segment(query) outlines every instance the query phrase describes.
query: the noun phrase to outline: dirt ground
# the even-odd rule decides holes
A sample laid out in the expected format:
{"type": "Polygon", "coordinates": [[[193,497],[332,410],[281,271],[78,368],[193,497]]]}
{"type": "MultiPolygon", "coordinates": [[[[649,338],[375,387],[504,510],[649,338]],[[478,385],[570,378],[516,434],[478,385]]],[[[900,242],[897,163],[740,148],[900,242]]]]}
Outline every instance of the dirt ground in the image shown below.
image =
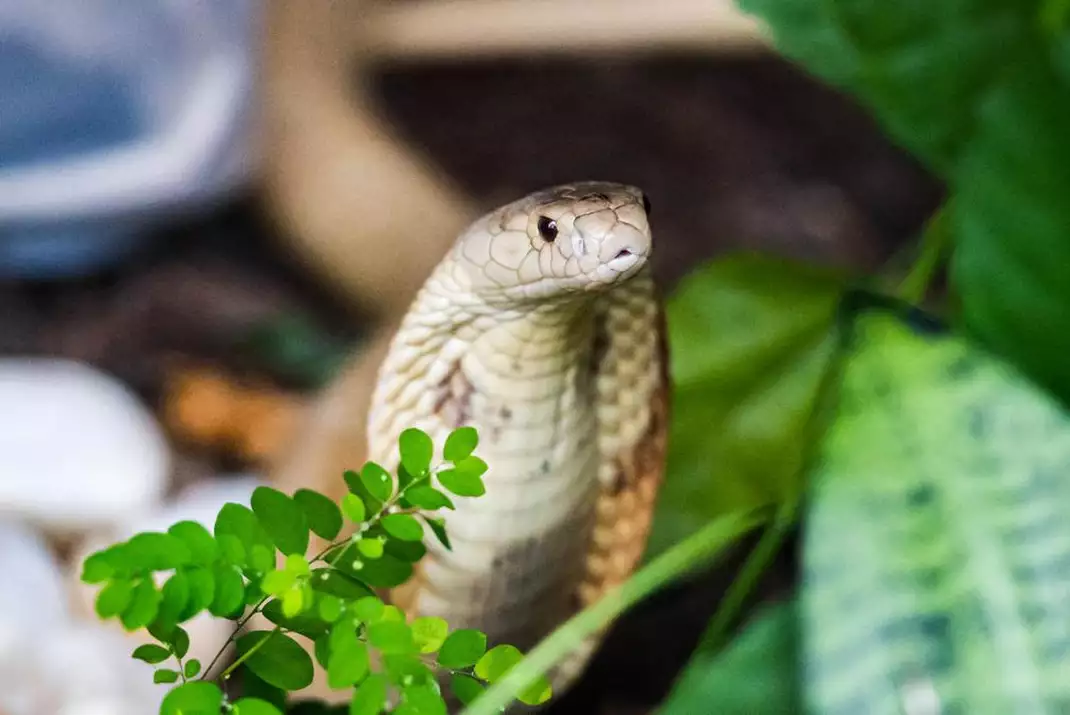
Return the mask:
{"type": "MultiPolygon", "coordinates": [[[[702,261],[732,249],[747,248],[865,270],[876,266],[912,235],[940,199],[940,187],[885,139],[857,107],[778,59],[722,61],[668,58],[629,62],[518,61],[384,71],[378,84],[390,115],[413,142],[421,145],[485,206],[547,184],[584,178],[602,178],[640,184],[651,197],[658,250],[654,267],[667,286],[702,261]]],[[[291,387],[305,389],[323,379],[329,368],[309,378],[278,367],[283,360],[243,346],[256,325],[284,316],[298,316],[316,331],[318,343],[301,354],[318,359],[359,339],[361,332],[313,282],[288,263],[250,196],[231,201],[207,217],[179,223],[155,238],[150,248],[112,272],[91,279],[51,284],[0,284],[0,354],[53,354],[85,360],[119,376],[155,405],[168,367],[190,361],[215,363],[291,387]]],[[[687,587],[674,589],[640,608],[618,627],[581,688],[551,712],[642,713],[662,696],[712,610],[728,578],[723,569],[687,587]],[[666,647],[665,633],[691,634],[666,647]]],[[[204,475],[231,466],[210,455],[187,454],[190,472],[204,475]]],[[[771,577],[767,590],[783,584],[790,557],[771,577]]]]}

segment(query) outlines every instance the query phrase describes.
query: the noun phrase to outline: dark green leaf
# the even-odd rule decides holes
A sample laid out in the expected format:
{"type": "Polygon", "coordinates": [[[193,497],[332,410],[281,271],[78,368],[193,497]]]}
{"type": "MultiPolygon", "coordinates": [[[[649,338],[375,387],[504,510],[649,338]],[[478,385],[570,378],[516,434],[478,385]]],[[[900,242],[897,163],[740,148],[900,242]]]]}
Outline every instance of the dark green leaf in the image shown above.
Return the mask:
{"type": "Polygon", "coordinates": [[[189,648],[190,642],[188,633],[182,627],[176,627],[172,632],[170,639],[175,655],[181,658],[185,657],[189,648]]]}
{"type": "Polygon", "coordinates": [[[263,612],[265,618],[274,624],[295,632],[314,640],[329,631],[330,625],[317,615],[307,612],[294,616],[289,616],[284,613],[282,603],[277,600],[272,600],[264,607],[263,612]]]}
{"type": "Polygon", "coordinates": [[[410,626],[404,622],[388,621],[381,621],[370,624],[367,628],[368,643],[385,654],[409,654],[417,651],[410,626]]]}
{"type": "Polygon", "coordinates": [[[176,625],[180,622],[190,600],[191,589],[188,578],[183,570],[178,570],[166,581],[161,591],[161,600],[157,615],[160,625],[166,628],[168,624],[172,626],[176,625]]]}
{"type": "Polygon", "coordinates": [[[440,544],[448,550],[453,550],[445,528],[445,520],[423,515],[425,521],[440,544]]]}
{"type": "Polygon", "coordinates": [[[144,644],[135,649],[132,654],[133,658],[153,665],[158,664],[170,658],[170,652],[166,649],[160,646],[153,644],[144,644]]]}
{"type": "Polygon", "coordinates": [[[313,679],[314,668],[310,657],[300,645],[285,634],[266,631],[254,631],[239,638],[236,643],[238,654],[243,655],[259,644],[264,638],[268,639],[244,662],[248,668],[267,683],[288,691],[298,691],[310,685],[313,679]]]}
{"type": "Polygon", "coordinates": [[[354,600],[365,596],[372,595],[372,591],[363,583],[340,572],[326,568],[314,570],[309,582],[313,589],[320,592],[330,594],[348,600],[354,600]]]}
{"type": "Polygon", "coordinates": [[[416,563],[426,555],[427,550],[423,543],[418,541],[401,541],[397,539],[387,539],[385,546],[385,553],[403,561],[412,564],[416,563]]]}
{"type": "Polygon", "coordinates": [[[442,508],[454,509],[453,503],[444,493],[430,486],[420,485],[411,488],[407,490],[405,496],[409,504],[414,507],[426,510],[436,510],[442,508]]]}
{"type": "Polygon", "coordinates": [[[360,481],[367,493],[380,502],[386,502],[393,493],[393,481],[389,473],[381,466],[374,462],[367,462],[363,467],[360,474],[360,481]]]}
{"type": "Polygon", "coordinates": [[[314,655],[316,660],[320,665],[324,669],[328,668],[329,664],[330,650],[330,635],[327,633],[315,639],[314,644],[314,655]]]}
{"type": "Polygon", "coordinates": [[[123,580],[112,580],[99,593],[95,603],[95,609],[98,616],[105,620],[118,615],[124,611],[131,602],[134,592],[134,583],[123,580]]]}
{"type": "Polygon", "coordinates": [[[196,659],[191,659],[184,665],[184,674],[187,679],[195,678],[200,672],[202,667],[200,661],[196,659]]]}
{"type": "Polygon", "coordinates": [[[486,654],[487,642],[486,634],[474,629],[460,629],[451,633],[440,648],[437,660],[439,664],[446,668],[457,670],[467,668],[476,664],[486,654]]]}
{"type": "Polygon", "coordinates": [[[444,470],[437,475],[439,481],[444,488],[453,494],[458,496],[475,497],[482,496],[486,490],[481,476],[487,471],[487,464],[478,457],[468,457],[455,464],[453,468],[444,470]]]}
{"type": "Polygon", "coordinates": [[[161,595],[157,590],[151,578],[145,578],[135,587],[129,605],[122,611],[121,620],[124,628],[128,631],[138,630],[152,623],[156,617],[161,599],[161,595]]]}
{"type": "Polygon", "coordinates": [[[719,515],[781,503],[801,490],[801,472],[808,438],[807,429],[823,380],[837,348],[834,320],[846,280],[838,273],[778,259],[745,254],[713,262],[685,277],[666,305],[674,393],[666,479],[659,496],[648,553],[649,557],[693,534],[719,515]]]}
{"type": "Polygon", "coordinates": [[[448,624],[444,619],[437,617],[418,617],[412,621],[411,627],[414,640],[421,652],[426,654],[435,652],[442,646],[449,632],[448,624]]]}
{"type": "Polygon", "coordinates": [[[221,510],[214,525],[214,533],[217,540],[228,555],[229,560],[237,555],[233,546],[228,545],[230,536],[241,544],[242,560],[239,565],[253,567],[253,550],[256,545],[267,551],[268,569],[275,563],[273,557],[274,545],[251,510],[239,504],[226,503],[221,510]]]}
{"type": "Polygon", "coordinates": [[[411,515],[398,513],[399,514],[390,514],[382,518],[381,523],[383,527],[391,536],[404,541],[420,541],[423,537],[423,530],[416,518],[411,515]]]}
{"type": "Polygon", "coordinates": [[[197,566],[183,569],[190,588],[190,596],[186,606],[181,615],[180,621],[185,621],[193,617],[209,607],[213,602],[215,594],[215,580],[212,572],[206,568],[197,566]]]}
{"type": "Polygon", "coordinates": [[[474,672],[476,676],[492,684],[502,677],[518,663],[522,660],[523,654],[513,645],[503,644],[495,647],[485,653],[475,665],[474,672]]]}
{"type": "Polygon", "coordinates": [[[345,479],[349,492],[361,498],[366,508],[366,513],[374,513],[379,510],[384,501],[378,499],[371,494],[364,484],[361,473],[351,470],[345,471],[345,479]]]}
{"type": "Polygon", "coordinates": [[[230,564],[241,567],[247,563],[247,555],[244,547],[241,541],[235,536],[231,534],[224,534],[216,538],[218,546],[223,557],[230,564]]]}
{"type": "Polygon", "coordinates": [[[689,715],[693,713],[710,712],[726,715],[776,715],[805,712],[799,685],[799,665],[797,647],[798,616],[794,604],[779,604],[760,614],[722,654],[698,652],[685,669],[658,712],[664,715],[689,715]]]}
{"type": "Polygon", "coordinates": [[[292,711],[287,706],[287,692],[262,680],[250,671],[245,670],[242,676],[242,697],[259,699],[273,705],[278,709],[292,715],[292,711]]]}
{"type": "Polygon", "coordinates": [[[182,521],[175,524],[168,529],[168,533],[179,539],[185,544],[191,555],[191,562],[202,565],[211,564],[219,557],[219,549],[215,540],[204,526],[194,521],[182,521]]]}
{"type": "Polygon", "coordinates": [[[336,568],[346,574],[372,587],[387,588],[393,588],[405,583],[413,574],[413,565],[387,554],[377,559],[368,559],[361,554],[354,545],[346,547],[345,554],[338,560],[336,568]]]}
{"type": "Polygon", "coordinates": [[[304,511],[308,524],[312,531],[324,539],[332,540],[337,536],[343,525],[342,516],[338,506],[327,497],[317,492],[306,489],[300,489],[295,492],[293,499],[304,511]]]}
{"type": "Polygon", "coordinates": [[[153,682],[157,684],[168,684],[177,682],[179,678],[179,672],[169,669],[159,669],[154,672],[153,682]]]}
{"type": "Polygon", "coordinates": [[[282,715],[282,712],[272,704],[264,700],[246,697],[238,700],[232,705],[231,715],[282,715]]]}
{"type": "Polygon", "coordinates": [[[456,429],[448,436],[444,446],[444,460],[455,463],[470,456],[478,445],[478,434],[475,428],[467,425],[456,429]]]}
{"type": "Polygon", "coordinates": [[[349,715],[377,715],[382,712],[386,704],[388,682],[385,676],[380,674],[372,674],[356,690],[350,705],[349,715]]]}
{"type": "Polygon", "coordinates": [[[360,523],[364,521],[366,517],[366,507],[364,502],[357,494],[347,493],[342,500],[342,510],[347,518],[354,523],[360,523]]]}
{"type": "Polygon", "coordinates": [[[333,689],[340,689],[357,684],[368,674],[370,661],[366,645],[358,640],[353,622],[339,622],[332,630],[330,636],[330,654],[328,664],[328,685],[333,689]]]}
{"type": "Polygon", "coordinates": [[[1016,712],[1026,699],[1040,712],[1061,711],[1067,703],[1066,578],[1070,555],[1070,523],[1064,515],[1070,501],[1070,417],[1055,401],[1016,371],[952,333],[941,334],[915,320],[911,325],[886,311],[871,310],[856,318],[838,395],[835,418],[821,442],[812,479],[803,548],[801,656],[807,703],[814,711],[890,712],[901,707],[900,691],[917,672],[939,699],[942,712],[1016,712]]]}
{"type": "Polygon", "coordinates": [[[399,446],[401,463],[411,476],[418,477],[428,472],[433,458],[434,448],[432,440],[428,434],[416,428],[408,428],[399,435],[399,446]]]}
{"type": "Polygon", "coordinates": [[[235,567],[227,564],[217,563],[214,568],[214,596],[210,608],[211,614],[225,618],[235,616],[243,610],[244,606],[245,585],[241,575],[235,567]]]}
{"type": "Polygon", "coordinates": [[[251,500],[252,509],[264,530],[271,538],[277,548],[285,554],[304,554],[309,545],[309,528],[302,508],[292,499],[284,493],[266,486],[260,486],[254,490],[251,500]]]}
{"type": "Polygon", "coordinates": [[[450,680],[450,689],[462,704],[469,705],[484,692],[484,687],[480,682],[466,675],[453,674],[450,680]]]}
{"type": "Polygon", "coordinates": [[[144,532],[135,535],[124,544],[120,550],[122,565],[134,573],[139,573],[177,568],[190,562],[191,558],[190,550],[182,540],[170,534],[153,532],[144,532]]]}
{"type": "Polygon", "coordinates": [[[164,698],[160,708],[160,715],[217,715],[222,711],[223,695],[219,688],[213,683],[205,681],[194,681],[182,685],[170,691],[164,698]]]}
{"type": "Polygon", "coordinates": [[[434,682],[434,676],[430,669],[423,663],[417,654],[409,654],[389,653],[382,656],[384,670],[391,682],[400,688],[403,693],[409,688],[434,682]]]}

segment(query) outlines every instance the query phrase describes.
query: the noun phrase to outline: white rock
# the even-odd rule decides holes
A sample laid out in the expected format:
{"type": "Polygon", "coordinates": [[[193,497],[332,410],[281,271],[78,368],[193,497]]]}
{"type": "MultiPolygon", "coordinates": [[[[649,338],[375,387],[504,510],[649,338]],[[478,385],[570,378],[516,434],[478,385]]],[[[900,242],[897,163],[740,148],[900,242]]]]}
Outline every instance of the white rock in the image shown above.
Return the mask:
{"type": "MultiPolygon", "coordinates": [[[[233,502],[248,506],[254,489],[264,483],[260,478],[250,475],[224,477],[191,485],[182,491],[174,501],[152,512],[131,516],[110,532],[95,534],[80,545],[71,564],[68,582],[71,586],[76,616],[86,621],[98,620],[93,607],[100,586],[88,586],[80,582],[81,564],[92,553],[144,531],[164,531],[178,521],[189,520],[198,522],[211,532],[218,512],[226,502],[233,502]]],[[[191,644],[188,657],[200,659],[205,668],[230,636],[233,623],[202,613],[182,626],[189,632],[191,644]]],[[[112,621],[107,626],[127,639],[128,651],[140,643],[154,642],[143,630],[129,635],[112,621]]]]}
{"type": "Polygon", "coordinates": [[[171,463],[167,440],[152,414],[127,387],[114,378],[78,362],[61,360],[0,358],[0,454],[0,514],[36,523],[57,536],[113,526],[133,513],[146,512],[159,502],[167,483],[171,463]]]}

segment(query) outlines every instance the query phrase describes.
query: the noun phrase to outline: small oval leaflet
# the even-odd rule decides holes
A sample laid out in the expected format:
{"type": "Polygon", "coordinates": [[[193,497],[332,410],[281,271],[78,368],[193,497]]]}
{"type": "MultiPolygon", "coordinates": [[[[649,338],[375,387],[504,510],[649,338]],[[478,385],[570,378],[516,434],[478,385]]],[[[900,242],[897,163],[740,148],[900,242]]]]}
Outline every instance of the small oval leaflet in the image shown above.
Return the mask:
{"type": "Polygon", "coordinates": [[[388,472],[377,463],[368,461],[360,471],[360,479],[361,483],[371,496],[381,502],[388,501],[393,493],[393,480],[388,472]]]}
{"type": "Polygon", "coordinates": [[[391,514],[384,517],[381,521],[383,527],[391,536],[404,541],[421,541],[425,533],[416,518],[409,514],[391,514]]]}
{"type": "Polygon", "coordinates": [[[301,690],[313,682],[314,668],[310,657],[298,643],[285,634],[268,631],[255,631],[240,637],[236,643],[238,652],[243,654],[259,644],[262,639],[267,639],[245,662],[248,668],[260,678],[269,684],[282,689],[292,691],[301,690]]]}
{"type": "Polygon", "coordinates": [[[401,462],[407,472],[414,477],[420,477],[427,473],[430,469],[434,453],[434,445],[429,435],[421,430],[414,428],[408,428],[399,435],[399,445],[401,462]]]}
{"type": "Polygon", "coordinates": [[[280,491],[261,485],[254,490],[251,500],[252,509],[264,530],[270,537],[278,549],[285,554],[297,553],[302,554],[307,550],[309,542],[309,530],[303,509],[292,499],[280,491]]]}
{"type": "Polygon", "coordinates": [[[478,434],[475,428],[470,426],[463,426],[450,433],[445,443],[443,456],[445,460],[454,463],[470,456],[478,445],[478,434]]]}
{"type": "Polygon", "coordinates": [[[437,662],[444,667],[452,669],[462,669],[475,665],[486,652],[487,638],[485,634],[475,629],[459,629],[449,635],[440,648],[437,662]]]}

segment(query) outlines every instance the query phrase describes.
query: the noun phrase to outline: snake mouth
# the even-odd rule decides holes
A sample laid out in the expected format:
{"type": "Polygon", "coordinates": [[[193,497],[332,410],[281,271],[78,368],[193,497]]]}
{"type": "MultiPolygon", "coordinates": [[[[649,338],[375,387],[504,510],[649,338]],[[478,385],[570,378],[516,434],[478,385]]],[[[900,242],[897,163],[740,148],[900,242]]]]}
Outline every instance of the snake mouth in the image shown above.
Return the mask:
{"type": "Polygon", "coordinates": [[[623,258],[628,257],[633,255],[632,251],[626,248],[619,251],[614,258],[614,260],[623,258]]]}

